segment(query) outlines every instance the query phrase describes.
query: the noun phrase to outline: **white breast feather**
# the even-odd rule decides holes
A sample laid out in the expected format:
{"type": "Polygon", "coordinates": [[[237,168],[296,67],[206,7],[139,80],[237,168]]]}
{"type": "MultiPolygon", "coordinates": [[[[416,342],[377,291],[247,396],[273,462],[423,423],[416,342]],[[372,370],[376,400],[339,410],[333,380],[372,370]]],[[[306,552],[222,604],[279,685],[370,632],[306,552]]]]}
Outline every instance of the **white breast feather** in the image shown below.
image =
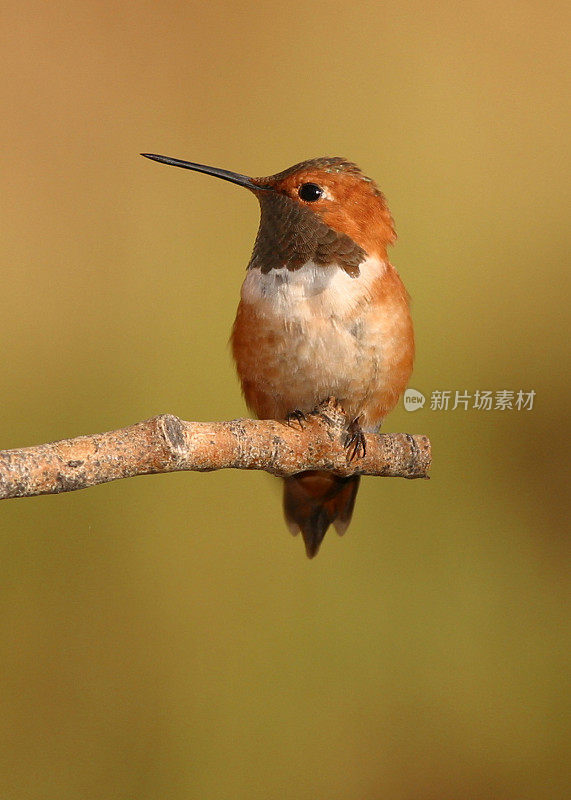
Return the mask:
{"type": "Polygon", "coordinates": [[[360,273],[358,277],[352,277],[335,264],[324,267],[309,262],[298,270],[274,269],[264,275],[259,269],[249,270],[242,287],[242,299],[245,303],[254,305],[258,312],[270,317],[281,317],[288,321],[300,324],[321,317],[342,319],[354,312],[369,301],[372,283],[385,271],[385,264],[375,258],[367,258],[359,267],[360,273]]]}

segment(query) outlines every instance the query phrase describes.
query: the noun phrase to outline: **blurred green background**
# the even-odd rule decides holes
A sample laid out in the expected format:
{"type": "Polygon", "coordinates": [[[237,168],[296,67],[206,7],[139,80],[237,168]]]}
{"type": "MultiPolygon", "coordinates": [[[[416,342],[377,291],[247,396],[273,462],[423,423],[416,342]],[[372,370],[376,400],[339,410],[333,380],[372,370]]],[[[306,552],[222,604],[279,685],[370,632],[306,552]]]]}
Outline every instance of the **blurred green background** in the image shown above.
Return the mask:
{"type": "Polygon", "coordinates": [[[423,800],[563,798],[565,773],[563,711],[568,476],[565,472],[568,388],[568,211],[565,5],[544,0],[454,3],[398,2],[47,2],[4,0],[0,13],[2,361],[1,447],[16,447],[123,426],[166,410],[192,420],[227,419],[246,414],[226,343],[259,219],[251,195],[229,184],[144,161],[137,153],[148,150],[261,176],[318,155],[345,155],[376,179],[389,198],[400,239],[391,256],[412,295],[419,353],[411,385],[429,396],[433,390],[536,390],[533,411],[394,411],[384,429],[428,434],[434,444],[432,481],[364,480],[352,525],[344,540],[329,532],[318,559],[310,563],[282,521],[279,483],[263,474],[231,472],[144,477],[65,495],[12,501],[1,505],[0,724],[0,795],[2,799],[296,798],[423,800]]]}

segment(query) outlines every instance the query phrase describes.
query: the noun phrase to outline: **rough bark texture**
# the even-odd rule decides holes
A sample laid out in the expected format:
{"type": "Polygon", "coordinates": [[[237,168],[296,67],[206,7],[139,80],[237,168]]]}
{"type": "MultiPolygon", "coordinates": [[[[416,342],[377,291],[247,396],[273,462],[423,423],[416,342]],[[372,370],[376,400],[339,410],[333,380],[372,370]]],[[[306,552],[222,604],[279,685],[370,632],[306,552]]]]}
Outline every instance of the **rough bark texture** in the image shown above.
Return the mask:
{"type": "Polygon", "coordinates": [[[425,479],[431,462],[431,447],[427,436],[394,433],[365,435],[366,455],[350,460],[345,444],[347,420],[341,408],[331,399],[300,424],[271,420],[242,419],[222,422],[187,422],[171,414],[164,414],[122,429],[20,449],[0,451],[0,499],[67,492],[131,476],[187,470],[208,471],[225,468],[258,469],[283,477],[307,470],[327,470],[343,476],[356,474],[425,479]]]}

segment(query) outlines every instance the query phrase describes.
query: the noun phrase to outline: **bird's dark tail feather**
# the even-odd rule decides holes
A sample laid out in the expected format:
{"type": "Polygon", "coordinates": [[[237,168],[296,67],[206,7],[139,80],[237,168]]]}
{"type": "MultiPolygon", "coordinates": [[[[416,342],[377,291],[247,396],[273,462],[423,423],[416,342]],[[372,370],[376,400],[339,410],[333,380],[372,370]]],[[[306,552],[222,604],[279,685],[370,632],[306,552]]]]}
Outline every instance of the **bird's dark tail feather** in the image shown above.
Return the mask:
{"type": "Polygon", "coordinates": [[[284,510],[286,521],[291,532],[295,536],[301,530],[308,558],[313,558],[317,553],[328,528],[332,523],[338,534],[343,535],[350,522],[359,485],[360,476],[340,477],[326,472],[308,471],[284,479],[284,510]]]}

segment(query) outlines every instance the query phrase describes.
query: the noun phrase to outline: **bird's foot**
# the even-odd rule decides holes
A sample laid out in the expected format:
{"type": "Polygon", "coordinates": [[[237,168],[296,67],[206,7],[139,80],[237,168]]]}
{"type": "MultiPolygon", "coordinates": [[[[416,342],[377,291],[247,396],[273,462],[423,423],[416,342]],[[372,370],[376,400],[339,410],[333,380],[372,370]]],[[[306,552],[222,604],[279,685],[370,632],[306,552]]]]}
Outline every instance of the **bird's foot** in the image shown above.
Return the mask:
{"type": "Polygon", "coordinates": [[[286,418],[286,422],[288,426],[293,427],[297,427],[301,430],[304,430],[307,421],[307,417],[305,413],[298,409],[292,411],[287,413],[286,418]]]}
{"type": "Polygon", "coordinates": [[[366,453],[366,444],[365,435],[360,425],[359,421],[360,417],[356,417],[347,427],[347,432],[344,443],[344,446],[347,451],[349,463],[355,459],[364,457],[366,453]]]}

